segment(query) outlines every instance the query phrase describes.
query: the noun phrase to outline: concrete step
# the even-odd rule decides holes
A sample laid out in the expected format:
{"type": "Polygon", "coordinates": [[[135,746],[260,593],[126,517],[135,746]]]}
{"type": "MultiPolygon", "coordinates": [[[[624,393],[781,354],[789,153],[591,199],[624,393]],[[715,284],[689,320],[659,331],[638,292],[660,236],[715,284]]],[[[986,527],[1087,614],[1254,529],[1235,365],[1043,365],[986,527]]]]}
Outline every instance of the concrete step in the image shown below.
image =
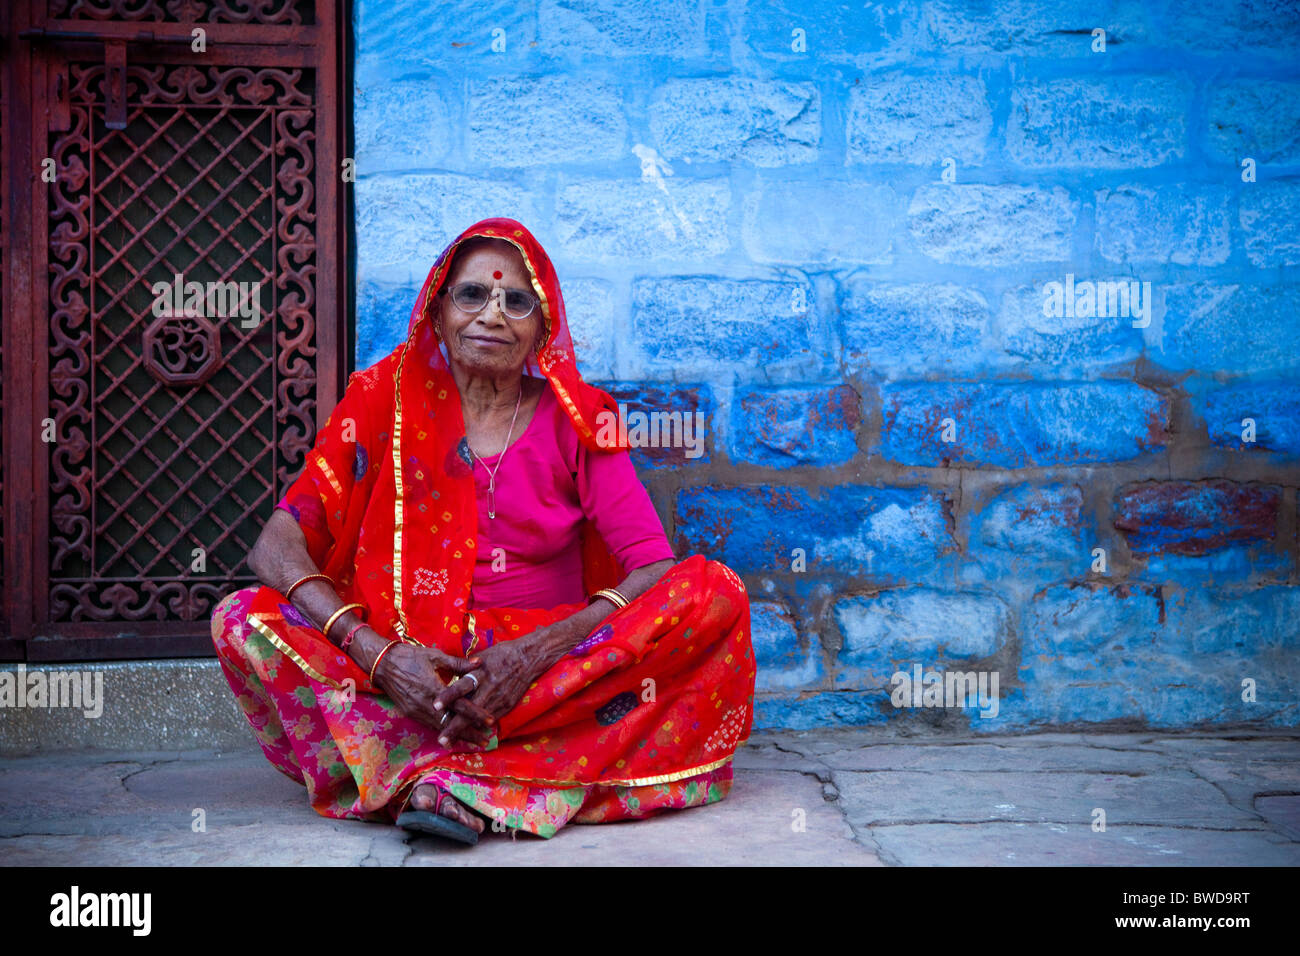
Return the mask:
{"type": "Polygon", "coordinates": [[[27,689],[34,674],[42,674],[46,690],[44,706],[35,706],[29,698],[0,703],[0,757],[96,749],[129,751],[247,748],[254,738],[215,659],[178,659],[57,665],[5,665],[0,668],[0,694],[9,679],[27,689]]]}

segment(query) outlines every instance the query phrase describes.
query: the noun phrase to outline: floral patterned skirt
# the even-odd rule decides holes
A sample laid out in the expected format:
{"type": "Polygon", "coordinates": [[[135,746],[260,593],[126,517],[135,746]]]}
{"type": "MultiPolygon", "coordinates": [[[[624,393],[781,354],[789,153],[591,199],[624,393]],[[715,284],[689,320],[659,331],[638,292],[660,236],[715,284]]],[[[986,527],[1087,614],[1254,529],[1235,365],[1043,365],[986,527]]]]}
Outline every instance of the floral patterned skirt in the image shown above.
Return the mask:
{"type": "MultiPolygon", "coordinates": [[[[416,784],[435,783],[500,827],[551,837],[566,823],[615,822],[716,802],[727,796],[732,784],[731,757],[750,732],[755,671],[747,596],[739,579],[724,565],[695,556],[678,565],[538,679],[515,710],[500,722],[499,738],[483,753],[451,752],[440,746],[434,729],[402,715],[386,695],[342,692],[310,678],[248,619],[256,587],[229,594],[213,611],[212,634],[220,665],[267,758],[278,770],[306,787],[312,807],[325,817],[394,822],[416,784]]],[[[500,640],[523,636],[488,613],[480,616],[500,640]]]]}

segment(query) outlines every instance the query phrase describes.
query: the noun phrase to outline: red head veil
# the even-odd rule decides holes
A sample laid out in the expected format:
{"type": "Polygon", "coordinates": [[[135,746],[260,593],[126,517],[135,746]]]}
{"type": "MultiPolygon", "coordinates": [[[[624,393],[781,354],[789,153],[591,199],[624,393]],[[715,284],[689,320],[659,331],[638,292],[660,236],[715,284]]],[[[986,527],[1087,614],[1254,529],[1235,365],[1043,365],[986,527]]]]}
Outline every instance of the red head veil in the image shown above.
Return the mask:
{"type": "Polygon", "coordinates": [[[507,218],[489,218],[470,226],[445,248],[435,261],[415,302],[408,325],[407,348],[412,349],[412,361],[416,355],[426,367],[448,371],[447,361],[432,322],[433,301],[451,273],[456,252],[464,241],[472,237],[490,237],[507,241],[519,251],[529,272],[534,292],[541,301],[544,336],[536,358],[536,368],[549,382],[557,399],[568,415],[580,440],[592,450],[613,451],[620,447],[616,443],[617,429],[607,429],[599,444],[596,439],[603,418],[597,419],[601,411],[617,414],[617,404],[607,393],[583,382],[577,369],[575,355],[558,278],[550,258],[530,232],[520,222],[507,218]]]}
{"type": "MultiPolygon", "coordinates": [[[[470,579],[476,544],[477,517],[471,466],[463,440],[465,432],[456,386],[432,319],[433,300],[450,274],[455,254],[466,238],[481,236],[506,240],[519,251],[529,272],[533,289],[541,302],[544,338],[536,357],[537,369],[548,381],[583,444],[594,451],[610,452],[626,448],[606,438],[619,430],[601,426],[617,413],[617,405],[607,393],[583,382],[578,371],[558,279],[553,264],[536,239],[521,223],[509,218],[489,218],[470,226],[438,256],[417,298],[398,365],[392,448],[394,483],[397,494],[393,554],[394,600],[397,632],[406,637],[408,620],[439,621],[454,635],[460,633],[456,618],[468,610],[470,579]],[[404,569],[412,553],[431,557],[409,577],[404,569]],[[430,502],[405,501],[423,488],[432,493],[430,502]],[[420,519],[408,507],[417,507],[420,519]]],[[[586,586],[605,587],[618,582],[618,566],[590,525],[582,532],[586,586]]]]}
{"type": "MultiPolygon", "coordinates": [[[[416,300],[406,341],[381,361],[352,377],[347,391],[319,435],[302,473],[285,497],[298,516],[307,508],[326,525],[322,532],[301,521],[316,562],[337,586],[343,600],[363,603],[377,632],[460,655],[477,635],[470,593],[477,552],[478,515],[475,485],[458,390],[431,319],[431,301],[446,280],[459,245],[472,236],[496,237],[511,243],[521,253],[542,308],[545,336],[536,359],[537,371],[547,379],[583,444],[594,452],[614,452],[619,446],[600,440],[617,431],[601,413],[616,413],[617,406],[608,394],[583,382],[578,372],[559,285],[552,263],[531,234],[515,220],[494,217],[472,225],[438,256],[416,300]]],[[[368,677],[349,657],[327,641],[273,589],[263,587],[250,611],[250,622],[312,677],[335,685],[351,677],[359,689],[372,690],[368,677]]],[[[585,592],[616,585],[623,572],[589,521],[581,533],[585,592]]],[[[519,610],[514,621],[535,623],[564,611],[519,610]]]]}

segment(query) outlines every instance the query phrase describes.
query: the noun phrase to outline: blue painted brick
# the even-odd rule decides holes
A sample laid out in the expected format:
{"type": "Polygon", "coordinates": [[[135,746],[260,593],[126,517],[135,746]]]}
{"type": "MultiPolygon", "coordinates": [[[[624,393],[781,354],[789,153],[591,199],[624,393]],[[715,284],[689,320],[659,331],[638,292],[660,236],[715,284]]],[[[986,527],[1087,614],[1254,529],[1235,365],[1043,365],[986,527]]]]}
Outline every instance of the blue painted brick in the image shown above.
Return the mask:
{"type": "Polygon", "coordinates": [[[1027,262],[1064,262],[1070,255],[1072,237],[1080,206],[1064,189],[980,184],[930,184],[916,190],[907,209],[908,228],[920,253],[940,262],[976,266],[1005,266],[1027,262]]]}
{"type": "Polygon", "coordinates": [[[844,641],[836,662],[836,685],[855,687],[885,686],[894,672],[920,664],[927,672],[940,664],[988,657],[998,652],[1010,635],[1010,615],[1005,603],[995,595],[944,591],[926,588],[905,588],[868,596],[845,598],[834,605],[834,616],[844,641]]]}
{"type": "Polygon", "coordinates": [[[554,234],[560,241],[547,248],[553,257],[560,253],[592,263],[611,262],[626,268],[627,264],[661,261],[699,263],[729,252],[733,232],[727,228],[732,200],[730,183],[724,179],[689,179],[601,178],[565,175],[555,193],[554,234]]]}
{"type": "Polygon", "coordinates": [[[1300,457],[1300,386],[1290,381],[1239,385],[1212,391],[1200,398],[1198,410],[1205,420],[1211,442],[1218,446],[1242,450],[1257,449],[1281,453],[1290,457],[1300,457]],[[1246,418],[1254,421],[1254,442],[1244,442],[1247,430],[1243,423],[1246,418]]]}
{"type": "Polygon", "coordinates": [[[752,261],[797,267],[804,263],[872,263],[889,261],[894,224],[900,216],[901,200],[891,185],[868,181],[787,180],[774,176],[760,179],[744,201],[741,234],[745,250],[752,261]]]}
{"type": "Polygon", "coordinates": [[[404,342],[411,311],[414,309],[419,290],[417,286],[398,286],[369,282],[359,283],[357,297],[356,368],[363,369],[375,364],[404,342]]]}
{"type": "Polygon", "coordinates": [[[799,281],[738,280],[704,276],[686,276],[636,280],[633,284],[633,323],[636,340],[653,365],[677,371],[684,366],[717,370],[719,364],[778,366],[814,362],[810,323],[815,301],[811,284],[799,281]]]}
{"type": "Polygon", "coordinates": [[[538,37],[542,47],[579,65],[590,62],[591,58],[663,57],[670,58],[706,57],[710,48],[705,27],[706,5],[699,0],[689,0],[667,5],[646,0],[539,0],[537,7],[538,37]]]}
{"type": "Polygon", "coordinates": [[[1274,59],[1292,65],[1300,51],[1300,9],[1290,0],[1224,0],[1213,5],[1179,4],[1166,15],[1163,46],[1183,47],[1200,57],[1209,52],[1231,59],[1244,53],[1254,60],[1265,62],[1274,59]],[[1206,37],[1213,37],[1213,47],[1207,47],[1206,37]]]}
{"type": "Polygon", "coordinates": [[[1300,83],[1252,79],[1225,83],[1212,89],[1208,99],[1208,121],[1205,128],[1209,151],[1218,159],[1236,166],[1246,157],[1254,159],[1257,164],[1300,165],[1300,83]]]}
{"type": "Polygon", "coordinates": [[[758,668],[756,688],[760,692],[806,688],[820,683],[823,672],[821,646],[815,635],[808,643],[801,642],[795,623],[788,609],[780,602],[753,600],[750,606],[752,639],[758,668]]]}
{"type": "Polygon", "coordinates": [[[883,5],[867,7],[849,7],[834,3],[811,4],[797,0],[750,0],[732,10],[737,22],[732,31],[736,42],[763,59],[791,64],[808,71],[817,69],[820,64],[857,64],[865,54],[883,51],[899,45],[913,30],[914,11],[883,5]],[[805,51],[796,53],[796,29],[802,32],[805,51]]]}
{"type": "Polygon", "coordinates": [[[808,572],[872,577],[884,581],[915,578],[953,549],[943,498],[928,490],[841,485],[821,488],[816,494],[799,487],[682,488],[677,497],[677,553],[705,553],[742,573],[791,571],[793,548],[803,548],[808,572]]]}
{"type": "Polygon", "coordinates": [[[1040,58],[1054,62],[1063,59],[1098,60],[1101,55],[1092,52],[1092,28],[1103,27],[1113,45],[1108,47],[1110,57],[1131,45],[1140,47],[1150,42],[1151,28],[1147,21],[1148,12],[1145,6],[1120,2],[1099,3],[1094,0],[1040,0],[1011,3],[973,3],[968,0],[931,0],[917,8],[902,6],[900,12],[911,9],[917,20],[914,36],[909,36],[909,50],[948,57],[975,54],[1040,58]]]}
{"type": "Polygon", "coordinates": [[[580,373],[585,380],[613,377],[614,341],[625,337],[613,301],[612,284],[596,279],[567,275],[562,278],[562,293],[570,332],[580,373]]]}
{"type": "MultiPolygon", "coordinates": [[[[1300,587],[1273,586],[1251,589],[1168,588],[1164,591],[1168,631],[1163,643],[1164,651],[1175,657],[1196,654],[1232,654],[1247,655],[1257,651],[1291,652],[1300,647],[1300,587]]],[[[1300,674],[1300,658],[1296,658],[1285,668],[1293,679],[1300,674]]]]}
{"type": "Polygon", "coordinates": [[[1164,444],[1169,411],[1167,401],[1154,392],[1124,381],[1081,384],[996,384],[913,383],[883,386],[882,454],[890,460],[910,465],[967,465],[1015,468],[1040,465],[1126,460],[1164,444]],[[956,442],[943,442],[944,419],[953,419],[956,442]]]}
{"type": "Polygon", "coordinates": [[[771,467],[785,467],[797,465],[835,466],[849,461],[857,452],[855,432],[860,420],[859,396],[851,386],[841,385],[832,387],[771,389],[745,388],[737,390],[732,399],[728,452],[733,461],[771,467]]]}
{"type": "MultiPolygon", "coordinates": [[[[501,215],[503,210],[526,224],[538,222],[534,196],[501,174],[487,178],[451,173],[408,173],[394,176],[361,175],[356,182],[358,282],[381,281],[396,284],[415,282],[418,290],[436,258],[467,226],[481,219],[501,215]]],[[[415,301],[403,308],[401,323],[395,314],[389,319],[405,333],[405,322],[415,301]]]]}
{"type": "Polygon", "coordinates": [[[985,83],[977,77],[939,75],[922,77],[906,71],[883,74],[869,74],[849,90],[847,133],[848,161],[855,164],[888,163],[937,166],[950,156],[963,165],[982,165],[993,123],[985,83]]]}
{"type": "Polygon", "coordinates": [[[1200,586],[1223,585],[1258,585],[1283,582],[1289,578],[1293,561],[1289,554],[1278,552],[1268,540],[1225,545],[1202,553],[1188,554],[1162,552],[1139,555],[1126,574],[1126,579],[1136,584],[1176,582],[1186,584],[1195,582],[1200,586]]]}
{"type": "Polygon", "coordinates": [[[839,300],[846,363],[856,369],[860,368],[893,377],[898,373],[970,370],[980,367],[988,361],[983,345],[991,324],[988,302],[979,292],[950,284],[926,283],[907,284],[883,283],[857,275],[844,283],[839,300]]]}
{"type": "MultiPolygon", "coordinates": [[[[1025,617],[1021,662],[1022,679],[1062,679],[1103,683],[1133,678],[1140,663],[1146,663],[1156,649],[1164,613],[1158,589],[1102,584],[1054,586],[1036,595],[1025,617]]],[[[1124,715],[1102,710],[1093,718],[1103,720],[1124,715]]]]}
{"type": "Polygon", "coordinates": [[[535,4],[529,0],[518,3],[485,3],[474,0],[447,0],[439,3],[436,17],[430,17],[427,0],[358,0],[354,8],[356,47],[356,86],[365,88],[404,78],[434,65],[483,70],[487,63],[495,70],[517,68],[533,59],[537,40],[535,4]],[[494,30],[502,30],[506,44],[504,52],[493,52],[494,30]]]}
{"type": "Polygon", "coordinates": [[[814,84],[755,79],[744,77],[671,80],[656,90],[650,106],[650,128],[661,156],[668,160],[683,159],[694,162],[738,161],[761,167],[780,167],[816,162],[821,136],[820,94],[814,84]]]}
{"type": "Polygon", "coordinates": [[[1163,347],[1152,352],[1153,361],[1169,369],[1195,369],[1205,373],[1218,371],[1260,374],[1300,368],[1300,351],[1295,346],[1300,327],[1300,284],[1255,285],[1204,282],[1171,286],[1166,292],[1163,347]]]}
{"type": "Polygon", "coordinates": [[[1072,78],[1018,84],[1012,91],[1006,150],[1014,162],[1027,167],[1059,169],[1073,167],[1129,169],[1155,167],[1185,156],[1187,136],[1186,120],[1191,111],[1192,82],[1180,77],[1164,76],[1137,77],[1125,75],[1100,78],[1072,78]]]}
{"type": "Polygon", "coordinates": [[[1152,263],[1205,266],[1221,265],[1227,261],[1231,250],[1232,210],[1233,191],[1224,186],[1202,187],[1177,184],[1158,188],[1138,185],[1099,190],[1096,194],[1096,246],[1102,256],[1111,262],[1139,264],[1152,263]]]}
{"type": "Polygon", "coordinates": [[[1002,492],[972,515],[970,536],[971,550],[986,549],[998,552],[1000,561],[1018,562],[1002,568],[1004,574],[1013,574],[1019,562],[1026,560],[1046,560],[1074,566],[1081,572],[1086,568],[1090,549],[1086,540],[1081,513],[1083,502],[1082,491],[1078,485],[1055,484],[1042,487],[1021,485],[1002,492]]]}
{"type": "Polygon", "coordinates": [[[1115,495],[1114,524],[1126,537],[1130,550],[1137,555],[1163,553],[1199,555],[1235,542],[1274,538],[1281,501],[1281,489],[1275,486],[1247,484],[1224,480],[1202,482],[1180,481],[1153,481],[1124,486],[1115,495]]]}
{"type": "Polygon", "coordinates": [[[1284,721],[1294,710],[1293,695],[1300,682],[1300,665],[1292,649],[1298,642],[1295,614],[1300,608],[1296,588],[1272,588],[1249,592],[1179,592],[1166,589],[1083,585],[1054,587],[1039,594],[1026,615],[1021,673],[1025,696],[1010,699],[1002,715],[1009,724],[1053,724],[1128,719],[1159,727],[1182,726],[1215,721],[1284,721]],[[1241,701],[1241,678],[1253,676],[1259,681],[1261,699],[1254,706],[1241,701]],[[1253,634],[1282,634],[1261,651],[1253,634]],[[1238,636],[1243,634],[1251,646],[1244,649],[1238,636]]]}
{"type": "Polygon", "coordinates": [[[625,95],[615,84],[595,81],[574,85],[569,78],[561,75],[485,79],[471,84],[465,134],[468,161],[475,166],[514,167],[571,162],[577,155],[587,162],[618,159],[626,154],[628,126],[624,113],[625,95]]]}
{"type": "Polygon", "coordinates": [[[354,94],[355,154],[358,176],[403,169],[428,168],[445,161],[455,141],[444,132],[452,125],[447,101],[440,94],[439,84],[429,82],[428,77],[399,79],[390,78],[380,83],[357,83],[354,94]],[[387,119],[394,115],[419,115],[423,121],[417,124],[393,124],[387,119]]]}
{"type": "MultiPolygon", "coordinates": [[[[1044,375],[1060,376],[1065,370],[1090,371],[1132,362],[1143,354],[1143,330],[1134,327],[1135,317],[1131,299],[1127,316],[1121,302],[1112,310],[1107,292],[1106,315],[1078,316],[1057,316],[1049,298],[1049,283],[1057,283],[1062,290],[1070,285],[1069,273],[1046,277],[1038,285],[1013,287],[1003,294],[998,319],[998,335],[1002,350],[1044,375]]],[[[1099,290],[1101,283],[1132,282],[1132,277],[1103,275],[1095,277],[1075,276],[1074,282],[1092,281],[1099,290]]]]}
{"type": "Polygon", "coordinates": [[[1261,268],[1300,264],[1300,184],[1292,182],[1259,182],[1247,188],[1239,198],[1239,218],[1247,257],[1253,265],[1261,268]]]}
{"type": "Polygon", "coordinates": [[[888,693],[881,691],[860,692],[830,692],[814,694],[788,694],[756,695],[755,705],[754,728],[761,730],[783,729],[806,730],[825,727],[878,725],[886,722],[896,713],[890,704],[888,693]]]}

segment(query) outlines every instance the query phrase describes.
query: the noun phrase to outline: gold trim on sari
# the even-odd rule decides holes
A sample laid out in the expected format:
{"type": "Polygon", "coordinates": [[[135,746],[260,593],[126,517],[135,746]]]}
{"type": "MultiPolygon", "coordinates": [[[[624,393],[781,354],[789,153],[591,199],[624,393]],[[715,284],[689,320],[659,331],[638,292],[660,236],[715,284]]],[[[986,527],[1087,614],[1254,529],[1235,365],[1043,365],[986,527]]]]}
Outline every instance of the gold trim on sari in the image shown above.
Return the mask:
{"type": "Polygon", "coordinates": [[[249,614],[246,620],[280,652],[291,659],[307,676],[316,681],[336,689],[343,689],[343,685],[332,680],[313,669],[300,654],[285,642],[279,638],[269,626],[255,615],[249,614]]]}
{"type": "Polygon", "coordinates": [[[423,768],[416,772],[411,781],[405,782],[394,794],[395,798],[407,789],[416,786],[429,774],[440,769],[470,777],[483,776],[493,780],[506,780],[522,784],[571,788],[597,786],[649,786],[673,782],[706,773],[720,768],[733,760],[734,754],[715,761],[684,770],[652,776],[636,778],[608,778],[587,782],[553,779],[517,777],[512,776],[500,777],[476,773],[453,766],[440,766],[423,768]]]}

